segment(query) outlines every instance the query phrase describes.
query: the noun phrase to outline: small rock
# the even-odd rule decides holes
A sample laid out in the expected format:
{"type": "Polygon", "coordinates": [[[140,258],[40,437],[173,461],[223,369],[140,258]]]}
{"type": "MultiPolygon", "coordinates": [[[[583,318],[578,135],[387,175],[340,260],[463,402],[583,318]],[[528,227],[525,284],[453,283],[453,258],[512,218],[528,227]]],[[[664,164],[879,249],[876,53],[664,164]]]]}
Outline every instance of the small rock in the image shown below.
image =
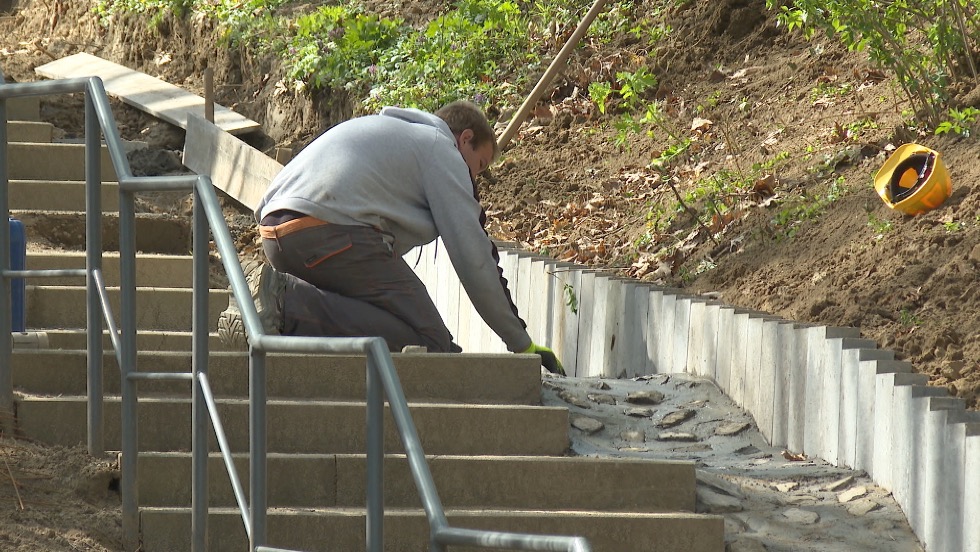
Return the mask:
{"type": "Polygon", "coordinates": [[[815,524],[820,520],[820,516],[815,512],[797,508],[793,508],[783,512],[783,516],[792,522],[809,525],[815,524]]]}
{"type": "Polygon", "coordinates": [[[849,490],[842,493],[838,496],[838,501],[841,503],[845,503],[849,502],[854,499],[864,496],[868,492],[866,487],[860,486],[849,490]]]}
{"type": "Polygon", "coordinates": [[[627,394],[626,401],[633,404],[637,404],[656,405],[662,403],[665,398],[664,394],[655,390],[648,391],[639,391],[627,394]]]}
{"type": "Polygon", "coordinates": [[[589,435],[596,433],[604,428],[604,424],[597,420],[583,416],[579,416],[572,419],[571,424],[572,426],[589,435]]]}
{"type": "Polygon", "coordinates": [[[715,435],[722,436],[734,436],[744,431],[750,427],[750,424],[743,422],[728,422],[716,428],[715,435]]]}
{"type": "Polygon", "coordinates": [[[653,410],[646,408],[628,408],[623,412],[627,415],[633,417],[652,417],[653,413],[653,410]]]}
{"type": "Polygon", "coordinates": [[[686,409],[672,412],[663,417],[657,426],[663,428],[669,428],[680,424],[694,416],[695,412],[694,410],[686,409]]]}
{"type": "Polygon", "coordinates": [[[559,397],[564,401],[575,406],[585,409],[591,409],[591,403],[585,398],[575,393],[564,391],[559,394],[559,397]]]}
{"type": "Polygon", "coordinates": [[[847,507],[848,512],[852,515],[860,517],[866,515],[866,514],[879,508],[880,504],[874,500],[866,498],[855,502],[847,507]]]}
{"type": "Polygon", "coordinates": [[[608,383],[603,380],[600,380],[596,382],[590,387],[597,389],[602,390],[607,390],[611,389],[611,388],[608,383]]]}
{"type": "Polygon", "coordinates": [[[849,476],[833,482],[825,486],[824,489],[825,491],[834,492],[841,490],[851,485],[854,481],[854,476],[849,476]]]}
{"type": "Polygon", "coordinates": [[[721,494],[707,488],[699,487],[696,492],[697,498],[696,512],[701,513],[725,513],[738,512],[744,509],[740,500],[734,497],[721,494]]]}
{"type": "Polygon", "coordinates": [[[757,540],[747,537],[741,537],[736,540],[728,544],[726,548],[726,552],[766,552],[767,550],[766,546],[757,540]]]}
{"type": "Polygon", "coordinates": [[[614,396],[607,394],[588,394],[587,397],[592,401],[599,404],[612,405],[617,404],[614,396]]]}
{"type": "Polygon", "coordinates": [[[694,434],[683,432],[660,432],[656,438],[659,441],[674,441],[693,442],[698,440],[694,434]]]}
{"type": "Polygon", "coordinates": [[[795,489],[799,486],[799,482],[787,482],[785,483],[775,484],[773,487],[777,490],[784,493],[789,492],[795,489]]]}
{"type": "Polygon", "coordinates": [[[645,434],[643,431],[633,430],[625,430],[620,434],[621,440],[628,442],[645,442],[645,434]]]}

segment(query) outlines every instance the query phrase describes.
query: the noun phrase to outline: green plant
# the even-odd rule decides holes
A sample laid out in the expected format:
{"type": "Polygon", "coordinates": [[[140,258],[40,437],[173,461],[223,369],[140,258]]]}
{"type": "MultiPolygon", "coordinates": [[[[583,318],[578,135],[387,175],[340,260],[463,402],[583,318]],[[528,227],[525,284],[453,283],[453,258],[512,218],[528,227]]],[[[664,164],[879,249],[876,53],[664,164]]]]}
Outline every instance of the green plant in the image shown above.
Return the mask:
{"type": "Polygon", "coordinates": [[[943,227],[947,233],[955,233],[961,231],[965,229],[965,224],[960,221],[950,220],[943,223],[943,227]]]}
{"type": "Polygon", "coordinates": [[[890,232],[894,226],[892,221],[878,218],[874,213],[868,212],[868,226],[877,234],[884,234],[890,232]]]}
{"type": "Polygon", "coordinates": [[[902,326],[909,327],[916,327],[921,325],[921,319],[913,312],[906,308],[903,308],[899,313],[899,322],[902,326]]]}
{"type": "Polygon", "coordinates": [[[980,117],[980,109],[972,107],[968,107],[961,110],[952,108],[947,111],[949,119],[940,122],[935,129],[935,134],[938,135],[949,133],[957,134],[963,137],[969,137],[972,132],[972,128],[980,117]]]}
{"type": "Polygon", "coordinates": [[[609,98],[613,91],[610,83],[606,81],[595,81],[590,83],[588,88],[590,99],[597,107],[601,114],[605,114],[609,98]]]}
{"type": "Polygon", "coordinates": [[[977,69],[972,60],[972,51],[980,41],[980,26],[977,21],[980,8],[979,0],[946,0],[924,1],[902,0],[891,2],[872,0],[794,0],[790,2],[766,0],[768,9],[778,9],[777,21],[791,30],[800,29],[808,38],[818,28],[842,41],[849,49],[867,51],[871,59],[882,67],[892,71],[912,105],[929,123],[936,124],[945,104],[952,83],[977,79],[977,69]]]}
{"type": "Polygon", "coordinates": [[[573,314],[577,314],[578,310],[578,302],[574,287],[567,283],[563,283],[563,290],[565,297],[565,303],[569,308],[573,314]]]}

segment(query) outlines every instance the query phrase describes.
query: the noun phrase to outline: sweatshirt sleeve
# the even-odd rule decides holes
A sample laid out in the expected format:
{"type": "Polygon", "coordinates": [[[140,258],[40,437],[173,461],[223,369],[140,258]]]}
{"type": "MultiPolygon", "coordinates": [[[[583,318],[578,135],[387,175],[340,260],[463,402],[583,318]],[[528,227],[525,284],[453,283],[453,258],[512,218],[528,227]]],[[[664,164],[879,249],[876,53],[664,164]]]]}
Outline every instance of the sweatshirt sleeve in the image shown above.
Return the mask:
{"type": "Polygon", "coordinates": [[[496,250],[481,222],[482,208],[473,193],[468,170],[455,148],[446,148],[437,143],[433,164],[428,172],[426,195],[433,218],[454,268],[473,305],[487,324],[504,342],[510,352],[526,351],[532,341],[516,311],[497,263],[496,250]]]}

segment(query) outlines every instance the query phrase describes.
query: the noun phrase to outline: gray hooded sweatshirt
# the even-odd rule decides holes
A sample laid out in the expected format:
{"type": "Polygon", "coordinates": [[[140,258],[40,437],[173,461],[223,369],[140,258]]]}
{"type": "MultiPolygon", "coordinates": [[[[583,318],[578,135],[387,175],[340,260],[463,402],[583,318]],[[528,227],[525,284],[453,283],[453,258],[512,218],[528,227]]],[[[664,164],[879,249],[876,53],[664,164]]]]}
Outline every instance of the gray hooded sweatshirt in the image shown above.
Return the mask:
{"type": "Polygon", "coordinates": [[[257,221],[272,212],[283,209],[293,210],[335,224],[375,227],[394,238],[394,252],[401,257],[414,247],[428,243],[441,236],[450,259],[469,298],[481,316],[512,352],[525,351],[532,343],[522,321],[515,313],[506,287],[502,286],[492,244],[481,224],[481,207],[475,196],[468,168],[456,146],[456,141],[447,124],[435,115],[420,110],[386,107],[380,114],[355,118],[335,126],[312,142],[287,164],[273,181],[256,210],[257,221]]]}

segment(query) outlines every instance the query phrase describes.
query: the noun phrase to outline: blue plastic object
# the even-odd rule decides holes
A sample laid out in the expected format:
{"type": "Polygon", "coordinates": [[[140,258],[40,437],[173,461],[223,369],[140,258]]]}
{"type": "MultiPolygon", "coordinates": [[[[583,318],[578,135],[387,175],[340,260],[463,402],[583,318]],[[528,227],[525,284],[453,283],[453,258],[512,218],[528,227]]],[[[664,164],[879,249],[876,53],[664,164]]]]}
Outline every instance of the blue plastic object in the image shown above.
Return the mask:
{"type": "MultiPolygon", "coordinates": [[[[23,223],[17,219],[8,216],[10,231],[10,270],[24,270],[26,265],[26,236],[23,223]]],[[[25,307],[26,293],[26,284],[24,278],[16,278],[11,280],[11,312],[12,332],[22,333],[26,331],[26,311],[25,307]]]]}

